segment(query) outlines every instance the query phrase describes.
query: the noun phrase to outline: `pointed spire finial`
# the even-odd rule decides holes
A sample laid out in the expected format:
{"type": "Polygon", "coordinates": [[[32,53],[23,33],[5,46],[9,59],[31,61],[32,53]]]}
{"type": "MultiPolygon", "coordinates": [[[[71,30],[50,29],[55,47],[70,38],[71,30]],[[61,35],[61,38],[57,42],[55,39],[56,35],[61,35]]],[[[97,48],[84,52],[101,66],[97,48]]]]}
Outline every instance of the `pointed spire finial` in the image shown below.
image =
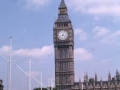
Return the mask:
{"type": "Polygon", "coordinates": [[[111,75],[110,70],[108,76],[108,81],[111,81],[111,75]]]}
{"type": "Polygon", "coordinates": [[[59,9],[63,8],[67,8],[64,0],[61,0],[60,6],[59,9]]]}
{"type": "Polygon", "coordinates": [[[95,70],[95,76],[97,76],[97,72],[95,70]]]}
{"type": "Polygon", "coordinates": [[[95,72],[95,81],[97,81],[97,72],[95,72]]]}
{"type": "Polygon", "coordinates": [[[111,72],[109,70],[109,76],[111,76],[111,72]]]}
{"type": "Polygon", "coordinates": [[[102,81],[102,76],[101,78],[101,83],[102,81]]]}
{"type": "Polygon", "coordinates": [[[81,78],[79,76],[79,84],[81,82],[81,78]]]}

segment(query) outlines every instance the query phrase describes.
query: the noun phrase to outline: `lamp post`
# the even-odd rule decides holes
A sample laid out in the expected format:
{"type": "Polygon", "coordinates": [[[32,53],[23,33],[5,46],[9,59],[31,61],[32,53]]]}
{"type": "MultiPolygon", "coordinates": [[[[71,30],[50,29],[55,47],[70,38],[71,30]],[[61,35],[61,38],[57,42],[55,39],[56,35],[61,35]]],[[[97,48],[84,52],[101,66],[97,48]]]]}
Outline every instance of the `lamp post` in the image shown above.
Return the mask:
{"type": "Polygon", "coordinates": [[[40,70],[40,75],[41,73],[40,77],[41,75],[41,84],[40,84],[41,86],[41,90],[42,90],[42,70],[40,70]]]}
{"type": "Polygon", "coordinates": [[[11,58],[12,50],[12,37],[10,37],[10,57],[9,66],[10,64],[9,73],[9,90],[11,90],[11,66],[12,62],[11,58]]]}
{"type": "Polygon", "coordinates": [[[29,59],[29,90],[31,90],[31,56],[29,59]]]}

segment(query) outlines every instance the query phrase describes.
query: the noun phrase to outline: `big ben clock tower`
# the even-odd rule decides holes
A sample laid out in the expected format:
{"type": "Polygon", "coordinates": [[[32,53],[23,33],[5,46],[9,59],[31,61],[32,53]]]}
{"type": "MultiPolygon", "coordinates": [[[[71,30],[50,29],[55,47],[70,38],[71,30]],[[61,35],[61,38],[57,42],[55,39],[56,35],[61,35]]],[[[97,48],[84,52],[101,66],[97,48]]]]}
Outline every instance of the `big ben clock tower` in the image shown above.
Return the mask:
{"type": "Polygon", "coordinates": [[[55,85],[57,89],[58,90],[68,90],[72,89],[72,87],[74,84],[74,33],[71,21],[68,16],[68,13],[67,8],[65,4],[64,0],[61,0],[60,7],[59,5],[59,10],[58,17],[54,24],[55,24],[53,30],[54,45],[55,55],[55,85]]]}

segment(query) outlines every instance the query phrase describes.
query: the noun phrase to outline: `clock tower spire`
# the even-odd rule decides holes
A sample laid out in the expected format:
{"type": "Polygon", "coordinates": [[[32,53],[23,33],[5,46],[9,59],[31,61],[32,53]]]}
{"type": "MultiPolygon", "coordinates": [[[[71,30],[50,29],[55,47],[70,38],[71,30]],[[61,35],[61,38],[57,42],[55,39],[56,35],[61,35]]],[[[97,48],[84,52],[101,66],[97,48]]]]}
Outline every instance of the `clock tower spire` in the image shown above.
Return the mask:
{"type": "Polygon", "coordinates": [[[59,9],[66,8],[67,8],[65,3],[64,0],[61,0],[60,6],[59,9]]]}
{"type": "Polygon", "coordinates": [[[58,90],[71,90],[74,85],[74,33],[71,21],[69,18],[68,13],[67,7],[64,0],[61,0],[60,7],[59,5],[58,11],[59,9],[58,17],[54,24],[55,24],[53,30],[54,47],[55,55],[55,85],[57,89],[58,90]]]}

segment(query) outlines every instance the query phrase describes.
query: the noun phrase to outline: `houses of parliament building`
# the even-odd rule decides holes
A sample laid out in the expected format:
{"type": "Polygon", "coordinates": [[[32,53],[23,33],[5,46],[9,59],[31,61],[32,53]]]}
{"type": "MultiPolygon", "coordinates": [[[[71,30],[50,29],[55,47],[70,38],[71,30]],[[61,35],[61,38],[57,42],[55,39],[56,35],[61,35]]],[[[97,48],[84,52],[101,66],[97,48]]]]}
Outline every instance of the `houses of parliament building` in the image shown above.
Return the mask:
{"type": "Polygon", "coordinates": [[[57,20],[54,22],[53,33],[54,44],[55,58],[55,86],[57,90],[120,90],[120,74],[117,70],[115,77],[111,77],[111,74],[109,73],[107,82],[102,80],[102,78],[99,82],[97,79],[97,74],[95,74],[95,77],[89,79],[87,73],[84,77],[84,81],[82,83],[80,79],[79,82],[75,82],[74,63],[74,32],[73,28],[72,23],[68,15],[68,10],[64,0],[61,0],[61,1],[60,5],[58,9],[59,11],[57,20]]]}

